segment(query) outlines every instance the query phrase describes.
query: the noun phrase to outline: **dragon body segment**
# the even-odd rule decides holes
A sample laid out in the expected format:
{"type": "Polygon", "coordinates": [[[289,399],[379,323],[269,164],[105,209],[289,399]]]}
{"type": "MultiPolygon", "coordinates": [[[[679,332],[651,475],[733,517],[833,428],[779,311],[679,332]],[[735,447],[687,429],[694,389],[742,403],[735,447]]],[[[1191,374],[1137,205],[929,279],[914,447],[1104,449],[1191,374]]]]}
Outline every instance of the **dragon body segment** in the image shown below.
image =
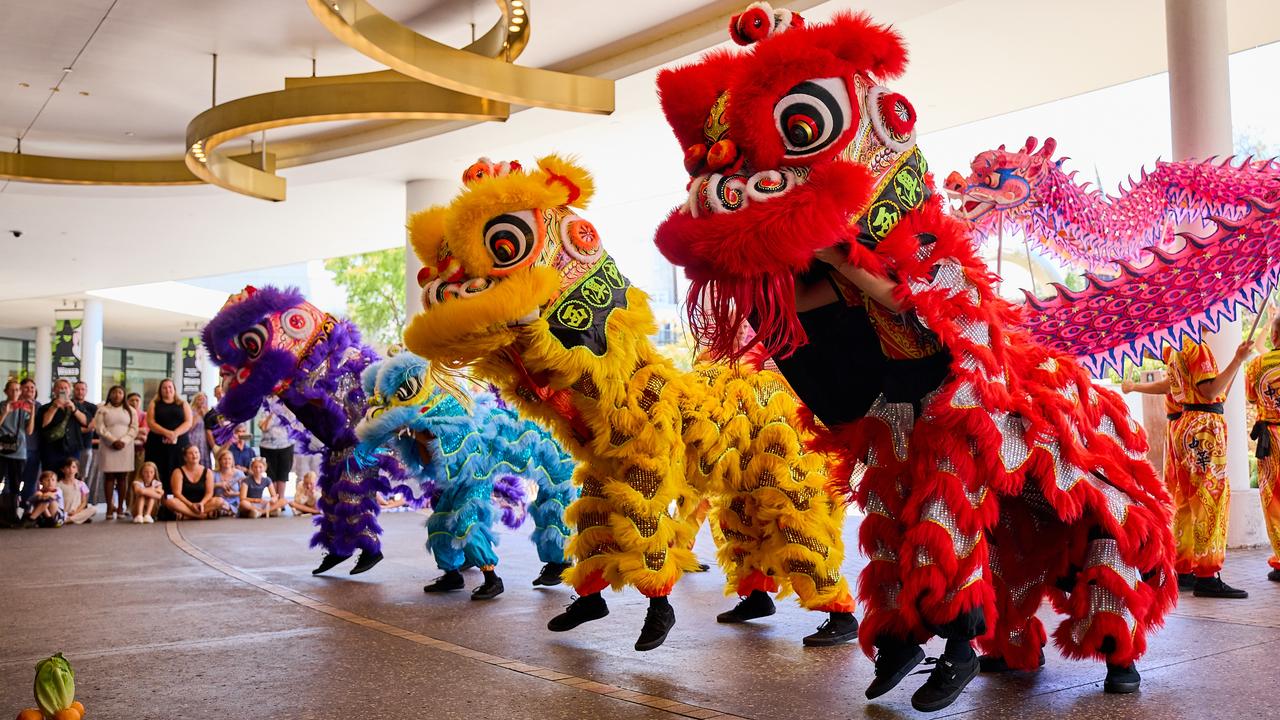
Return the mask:
{"type": "Polygon", "coordinates": [[[564,510],[577,495],[572,483],[573,459],[543,427],[522,418],[490,391],[468,395],[465,403],[431,383],[428,361],[409,352],[403,352],[370,365],[363,374],[364,391],[371,399],[369,411],[356,429],[362,452],[371,455],[390,446],[429,492],[428,547],[439,567],[447,572],[469,567],[488,568],[498,564],[493,526],[498,516],[507,527],[518,528],[530,514],[535,524],[533,539],[540,559],[556,577],[568,566],[565,551],[569,533],[563,519],[564,510]],[[524,480],[535,482],[538,495],[527,499],[524,480]]]}
{"type": "Polygon", "coordinates": [[[1120,261],[1138,264],[1153,247],[1169,250],[1180,244],[1176,238],[1179,227],[1220,220],[1244,229],[1273,215],[1280,200],[1280,165],[1273,160],[1248,159],[1236,162],[1229,158],[1182,162],[1156,161],[1153,171],[1144,169],[1114,196],[1076,180],[1076,172],[1064,170],[1066,158],[1052,159],[1057,143],[1049,137],[1038,151],[1036,138],[1029,138],[1021,151],[1009,152],[1003,147],[976,155],[967,178],[954,171],[947,178],[946,187],[960,198],[954,214],[973,223],[978,234],[988,239],[998,233],[1000,224],[1021,233],[1033,246],[1069,267],[1095,273],[1114,274],[1120,261]]]}
{"type": "Polygon", "coordinates": [[[1037,247],[1070,266],[1086,269],[1085,287],[1077,292],[1054,283],[1055,295],[1041,298],[1028,294],[1022,325],[1044,345],[1079,359],[1097,377],[1109,368],[1120,371],[1125,361],[1140,362],[1145,355],[1158,356],[1163,345],[1180,346],[1185,336],[1195,337],[1237,317],[1241,309],[1256,312],[1275,284],[1280,266],[1280,163],[1265,160],[1184,162],[1159,162],[1117,197],[1080,185],[1062,169],[1063,159],[1051,159],[1056,144],[1049,138],[1038,152],[1034,137],[1016,154],[999,149],[977,155],[968,179],[952,172],[947,186],[962,197],[956,215],[971,221],[978,233],[991,236],[1002,223],[1021,232],[1037,247]],[[1178,226],[1207,224],[1207,230],[1178,232],[1178,226]]]}
{"type": "Polygon", "coordinates": [[[599,593],[606,587],[632,586],[651,598],[649,618],[636,649],[657,647],[675,619],[664,598],[685,572],[699,567],[691,548],[695,529],[692,517],[703,496],[708,496],[729,545],[720,552],[732,592],[795,590],[805,608],[852,612],[847,583],[840,574],[842,510],[826,491],[826,459],[803,449],[808,436],[798,429],[797,404],[777,375],[709,365],[688,373],[677,369],[648,340],[656,330],[647,297],[626,278],[602,246],[596,229],[578,213],[593,193],[591,178],[582,168],[552,155],[527,172],[514,163],[479,162],[464,174],[465,189],[450,205],[421,212],[411,222],[411,239],[426,268],[420,276],[424,310],[412,320],[404,336],[408,347],[431,361],[434,373],[466,369],[497,386],[520,411],[552,427],[579,462],[574,479],[582,493],[565,514],[574,531],[568,547],[577,564],[564,575],[582,597],[550,627],[562,630],[607,613],[599,593]],[[590,617],[580,613],[588,597],[593,606],[590,617]]]}

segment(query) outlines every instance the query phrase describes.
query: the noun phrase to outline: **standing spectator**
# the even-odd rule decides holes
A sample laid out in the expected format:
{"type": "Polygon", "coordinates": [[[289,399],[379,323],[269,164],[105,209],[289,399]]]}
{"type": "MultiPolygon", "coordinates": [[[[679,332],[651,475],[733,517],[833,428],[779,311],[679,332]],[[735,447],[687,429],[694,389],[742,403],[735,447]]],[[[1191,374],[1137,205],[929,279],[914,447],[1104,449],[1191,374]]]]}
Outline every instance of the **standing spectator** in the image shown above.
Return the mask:
{"type": "Polygon", "coordinates": [[[284,497],[275,494],[272,486],[274,480],[265,474],[266,464],[264,458],[255,458],[250,465],[250,473],[241,481],[239,512],[240,517],[251,518],[278,515],[285,504],[284,497]]]}
{"type": "Polygon", "coordinates": [[[144,461],[141,465],[136,478],[132,484],[132,500],[131,511],[133,516],[132,520],[133,524],[153,523],[155,513],[159,503],[163,500],[165,493],[164,487],[158,476],[158,470],[154,463],[144,461]]]}
{"type": "Polygon", "coordinates": [[[249,442],[250,434],[247,424],[242,424],[237,429],[233,440],[228,443],[223,449],[231,453],[235,467],[247,474],[251,462],[257,456],[249,442]]]}
{"type": "Polygon", "coordinates": [[[58,485],[61,492],[66,522],[73,524],[91,523],[96,511],[96,506],[89,503],[89,489],[79,476],[79,464],[75,458],[67,458],[60,469],[60,475],[58,485]]]}
{"type": "Polygon", "coordinates": [[[37,421],[39,440],[40,461],[43,469],[60,470],[67,458],[78,458],[80,453],[81,435],[81,428],[86,418],[73,401],[71,385],[66,379],[59,379],[54,383],[51,401],[40,407],[37,413],[37,421]]]}
{"type": "Polygon", "coordinates": [[[46,470],[40,473],[38,487],[33,493],[30,503],[31,508],[26,517],[27,526],[52,527],[61,527],[65,520],[65,514],[62,495],[54,472],[46,470]]]}
{"type": "MultiPolygon", "coordinates": [[[[183,448],[182,464],[172,471],[169,492],[162,501],[166,515],[165,519],[177,519],[171,516],[175,516],[185,519],[209,519],[219,517],[222,509],[222,501],[214,495],[214,483],[213,476],[209,469],[201,463],[197,449],[188,445],[183,448]]],[[[171,392],[173,387],[170,381],[171,392]]]]}
{"type": "Polygon", "coordinates": [[[192,420],[190,407],[182,397],[177,394],[173,381],[168,378],[161,381],[156,396],[152,398],[146,413],[146,421],[150,431],[146,442],[145,459],[156,464],[162,478],[172,478],[175,470],[182,462],[185,449],[190,443],[187,435],[192,420]]]}
{"type": "Polygon", "coordinates": [[[105,402],[99,407],[95,420],[95,431],[99,439],[98,464],[103,474],[105,499],[107,506],[106,520],[122,517],[126,513],[129,477],[135,468],[135,455],[134,442],[138,431],[137,418],[134,410],[125,404],[125,393],[123,387],[117,385],[110,388],[105,402]]]}
{"type": "Polygon", "coordinates": [[[259,429],[263,432],[259,444],[260,453],[266,464],[266,475],[272,479],[276,498],[284,498],[285,489],[293,463],[294,447],[289,430],[289,426],[281,416],[279,409],[269,408],[259,422],[259,429]]]}
{"type": "Polygon", "coordinates": [[[225,507],[225,514],[236,515],[239,509],[240,485],[246,474],[237,467],[230,451],[222,450],[217,455],[215,478],[215,496],[223,500],[225,507]]]}
{"type": "Polygon", "coordinates": [[[295,514],[305,514],[312,515],[321,514],[318,505],[320,493],[317,484],[317,476],[315,472],[307,472],[300,477],[296,488],[293,500],[289,502],[289,506],[293,508],[295,514]]]}
{"type": "Polygon", "coordinates": [[[207,430],[205,422],[205,417],[209,410],[207,395],[201,391],[193,397],[190,407],[191,419],[191,426],[187,433],[189,443],[200,449],[202,463],[208,463],[211,458],[210,453],[211,443],[209,442],[210,434],[207,430]]]}
{"type": "Polygon", "coordinates": [[[3,493],[0,497],[0,526],[15,526],[19,523],[18,508],[21,503],[24,470],[27,456],[26,439],[34,430],[34,410],[29,403],[21,398],[21,388],[17,381],[11,379],[5,382],[4,390],[5,400],[0,403],[0,480],[3,484],[3,493]]]}
{"type": "Polygon", "coordinates": [[[126,395],[126,403],[135,414],[138,430],[134,440],[135,462],[135,479],[145,459],[145,441],[149,434],[149,428],[146,421],[146,414],[143,408],[142,398],[139,393],[133,392],[126,395]]]}
{"type": "Polygon", "coordinates": [[[90,488],[90,501],[95,503],[102,491],[100,473],[94,461],[97,442],[94,420],[97,410],[97,405],[87,400],[87,384],[83,381],[76,381],[73,385],[72,398],[76,407],[85,418],[80,424],[80,453],[78,459],[84,481],[90,488]]]}
{"type": "MultiPolygon", "coordinates": [[[[36,489],[40,472],[39,449],[39,420],[34,423],[33,431],[25,437],[26,447],[26,462],[24,467],[22,489],[22,500],[26,501],[32,496],[36,489]]],[[[26,405],[31,408],[32,416],[38,416],[37,389],[34,380],[26,377],[21,383],[21,398],[26,405]]]]}

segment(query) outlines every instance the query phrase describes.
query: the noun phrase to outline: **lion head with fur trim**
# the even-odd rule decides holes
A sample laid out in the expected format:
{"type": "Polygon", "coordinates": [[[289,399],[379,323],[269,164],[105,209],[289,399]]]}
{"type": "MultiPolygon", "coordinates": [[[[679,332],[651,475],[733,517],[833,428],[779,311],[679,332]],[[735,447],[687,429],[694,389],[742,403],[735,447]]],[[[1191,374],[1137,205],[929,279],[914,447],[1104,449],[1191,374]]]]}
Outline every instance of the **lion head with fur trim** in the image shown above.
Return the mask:
{"type": "Polygon", "coordinates": [[[587,204],[595,189],[587,171],[564,158],[549,155],[528,171],[516,163],[494,163],[482,158],[463,174],[464,189],[449,205],[430,208],[410,218],[411,245],[425,266],[418,276],[423,310],[412,319],[404,338],[412,352],[455,369],[513,346],[548,341],[567,351],[602,356],[606,346],[605,325],[612,310],[626,306],[630,284],[602,247],[595,227],[575,212],[587,204]]]}

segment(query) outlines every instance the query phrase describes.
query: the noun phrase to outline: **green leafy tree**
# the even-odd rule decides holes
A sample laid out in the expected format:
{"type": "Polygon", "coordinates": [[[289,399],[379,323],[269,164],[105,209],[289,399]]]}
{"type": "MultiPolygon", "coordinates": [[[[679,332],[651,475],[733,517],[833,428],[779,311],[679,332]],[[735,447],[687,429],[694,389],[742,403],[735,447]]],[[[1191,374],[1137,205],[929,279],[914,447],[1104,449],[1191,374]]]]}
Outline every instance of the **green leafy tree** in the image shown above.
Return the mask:
{"type": "Polygon", "coordinates": [[[325,260],[325,269],[332,273],[335,281],[346,293],[349,318],[358,326],[368,342],[383,347],[401,342],[404,314],[405,250],[403,246],[385,250],[325,260]]]}

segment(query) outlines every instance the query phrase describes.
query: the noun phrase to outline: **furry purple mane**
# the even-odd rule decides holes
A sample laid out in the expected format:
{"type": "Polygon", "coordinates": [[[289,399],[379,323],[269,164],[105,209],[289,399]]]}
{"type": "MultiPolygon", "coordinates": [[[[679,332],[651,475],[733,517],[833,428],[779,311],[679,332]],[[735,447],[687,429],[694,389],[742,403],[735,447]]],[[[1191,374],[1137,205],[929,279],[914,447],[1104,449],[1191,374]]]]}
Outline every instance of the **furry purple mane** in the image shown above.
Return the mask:
{"type": "Polygon", "coordinates": [[[311,543],[343,557],[359,551],[380,553],[377,493],[388,495],[399,492],[416,504],[421,502],[403,481],[408,474],[393,458],[383,457],[363,468],[354,456],[357,440],[354,429],[369,405],[359,378],[364,369],[378,358],[375,352],[361,341],[360,332],[348,321],[340,321],[310,305],[296,288],[249,288],[231,299],[204,329],[203,338],[211,358],[220,365],[225,393],[216,410],[222,419],[215,426],[216,436],[253,417],[269,397],[275,396],[324,447],[319,484],[321,490],[319,528],[311,543]]]}

